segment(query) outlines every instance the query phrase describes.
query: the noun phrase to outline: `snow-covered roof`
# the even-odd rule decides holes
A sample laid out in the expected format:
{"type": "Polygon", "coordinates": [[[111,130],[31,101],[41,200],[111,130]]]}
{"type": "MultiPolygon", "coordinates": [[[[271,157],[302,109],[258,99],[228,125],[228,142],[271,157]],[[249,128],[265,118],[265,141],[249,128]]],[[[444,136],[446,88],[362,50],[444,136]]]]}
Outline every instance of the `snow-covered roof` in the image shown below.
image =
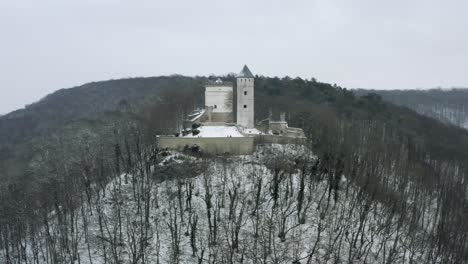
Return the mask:
{"type": "Polygon", "coordinates": [[[195,111],[191,114],[188,116],[190,121],[193,122],[195,121],[202,116],[205,112],[205,110],[200,110],[202,111],[195,111]]]}

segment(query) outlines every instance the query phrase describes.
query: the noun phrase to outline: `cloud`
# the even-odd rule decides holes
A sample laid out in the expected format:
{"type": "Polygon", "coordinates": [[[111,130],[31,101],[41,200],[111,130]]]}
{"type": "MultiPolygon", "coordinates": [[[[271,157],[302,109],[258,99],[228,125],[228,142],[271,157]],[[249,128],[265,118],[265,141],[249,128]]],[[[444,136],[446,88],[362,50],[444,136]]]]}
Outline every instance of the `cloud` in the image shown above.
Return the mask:
{"type": "Polygon", "coordinates": [[[192,75],[222,74],[235,71],[247,63],[256,74],[275,76],[294,76],[311,77],[348,87],[361,87],[381,89],[468,85],[468,77],[465,72],[468,67],[468,36],[466,32],[468,20],[463,11],[468,9],[467,1],[402,0],[388,1],[358,0],[354,1],[339,0],[293,1],[204,1],[175,1],[71,0],[67,1],[51,0],[34,1],[14,0],[0,0],[0,73],[0,87],[2,94],[0,101],[0,113],[5,113],[34,101],[57,89],[75,86],[86,82],[133,76],[150,76],[176,73],[192,75]]]}

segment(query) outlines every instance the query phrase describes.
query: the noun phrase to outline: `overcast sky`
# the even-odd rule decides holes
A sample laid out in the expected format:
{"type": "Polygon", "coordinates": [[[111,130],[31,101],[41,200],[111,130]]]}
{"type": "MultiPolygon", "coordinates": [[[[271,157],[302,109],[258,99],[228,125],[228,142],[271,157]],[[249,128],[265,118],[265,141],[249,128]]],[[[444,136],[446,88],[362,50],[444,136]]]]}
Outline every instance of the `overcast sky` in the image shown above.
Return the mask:
{"type": "Polygon", "coordinates": [[[407,88],[468,86],[468,0],[395,0],[389,1],[367,0],[337,0],[271,1],[238,0],[232,1],[124,0],[0,0],[0,115],[33,102],[58,89],[76,86],[87,82],[128,77],[167,75],[175,73],[189,75],[223,74],[239,71],[245,63],[255,74],[271,76],[311,77],[350,88],[403,89],[407,88]]]}

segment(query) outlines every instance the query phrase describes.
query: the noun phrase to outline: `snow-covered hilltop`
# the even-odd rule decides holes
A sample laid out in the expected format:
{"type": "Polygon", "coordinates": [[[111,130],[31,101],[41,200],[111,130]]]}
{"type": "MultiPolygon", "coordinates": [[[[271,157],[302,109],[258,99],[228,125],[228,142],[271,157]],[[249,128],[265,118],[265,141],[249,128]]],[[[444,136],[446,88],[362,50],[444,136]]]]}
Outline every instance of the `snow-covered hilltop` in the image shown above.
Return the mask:
{"type": "Polygon", "coordinates": [[[412,225],[403,224],[403,218],[393,209],[379,202],[347,179],[339,171],[331,172],[306,147],[289,145],[260,146],[253,155],[210,159],[185,155],[177,152],[163,152],[147,161],[140,162],[130,174],[125,173],[113,180],[93,195],[83,193],[79,207],[72,212],[52,212],[47,223],[37,227],[37,234],[28,236],[18,248],[9,249],[10,255],[6,257],[5,250],[0,250],[0,263],[7,263],[7,259],[15,263],[236,263],[426,263],[429,257],[425,249],[424,241],[418,240],[419,235],[432,225],[430,213],[412,225]]]}

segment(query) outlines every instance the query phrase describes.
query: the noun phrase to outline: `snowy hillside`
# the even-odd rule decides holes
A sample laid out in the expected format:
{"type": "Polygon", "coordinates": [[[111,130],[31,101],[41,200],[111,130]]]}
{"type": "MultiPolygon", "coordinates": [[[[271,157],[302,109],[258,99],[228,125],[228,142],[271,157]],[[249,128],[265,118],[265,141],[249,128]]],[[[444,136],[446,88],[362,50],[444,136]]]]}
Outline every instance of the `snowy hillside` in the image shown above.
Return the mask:
{"type": "MultiPolygon", "coordinates": [[[[17,263],[360,263],[424,263],[427,258],[422,241],[417,241],[420,226],[403,225],[402,220],[395,212],[377,202],[347,181],[345,176],[340,176],[336,186],[329,185],[324,173],[320,171],[316,157],[303,147],[277,146],[259,148],[255,155],[227,158],[203,159],[176,153],[163,153],[164,159],[158,161],[159,165],[150,167],[143,163],[133,176],[125,174],[115,179],[88,201],[85,194],[81,197],[83,205],[68,217],[52,214],[48,225],[38,228],[39,236],[32,236],[21,245],[21,255],[8,256],[17,263]]],[[[0,263],[6,263],[5,250],[0,250],[0,263]]]]}

